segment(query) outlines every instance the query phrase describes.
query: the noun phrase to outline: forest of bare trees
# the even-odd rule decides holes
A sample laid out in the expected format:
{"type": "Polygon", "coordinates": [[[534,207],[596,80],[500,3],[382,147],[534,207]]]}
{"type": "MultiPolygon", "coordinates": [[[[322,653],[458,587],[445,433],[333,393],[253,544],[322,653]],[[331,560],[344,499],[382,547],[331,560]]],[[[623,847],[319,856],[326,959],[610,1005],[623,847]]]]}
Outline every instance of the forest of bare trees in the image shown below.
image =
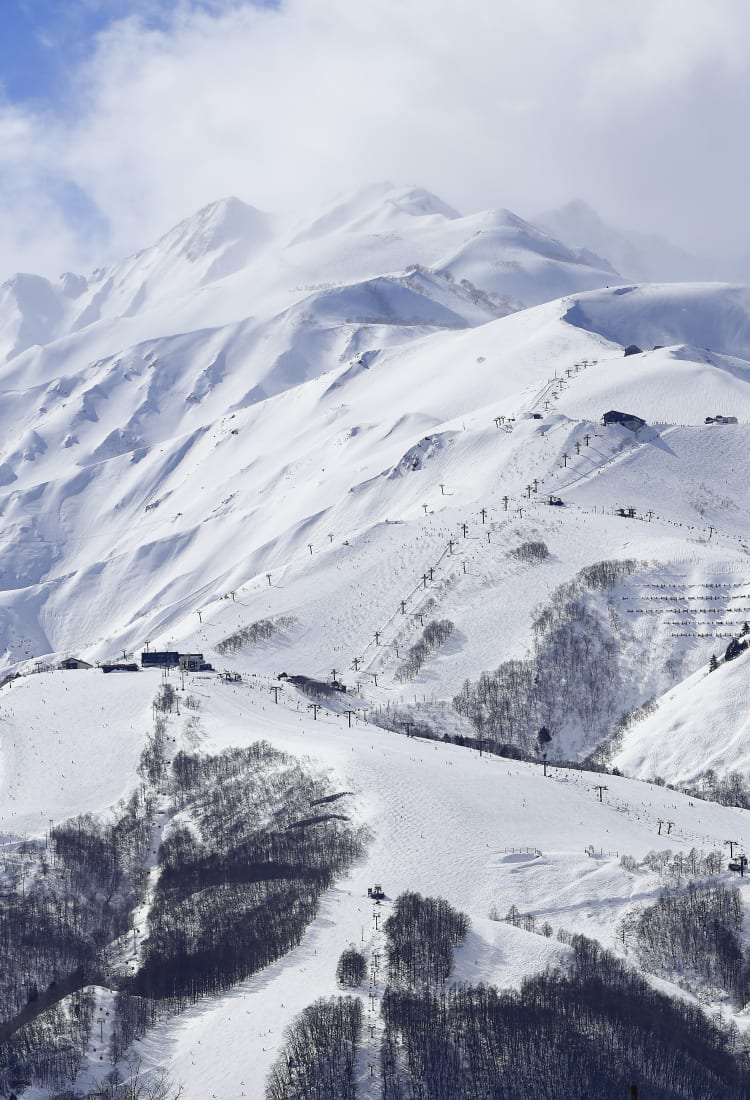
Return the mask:
{"type": "Polygon", "coordinates": [[[601,561],[580,571],[573,580],[559,587],[533,623],[533,652],[528,658],[507,660],[494,671],[483,673],[475,683],[467,680],[453,701],[456,711],[471,721],[478,735],[512,755],[514,749],[530,756],[539,751],[538,733],[542,726],[553,731],[572,721],[602,739],[614,732],[623,710],[616,702],[621,696],[620,648],[609,616],[589,597],[592,592],[605,591],[637,569],[636,560],[601,561]]]}
{"type": "Polygon", "coordinates": [[[678,973],[691,972],[708,984],[724,989],[741,1008],[750,997],[750,962],[742,941],[743,909],[738,887],[728,888],[720,882],[690,882],[684,887],[665,887],[654,904],[642,910],[635,921],[635,941],[638,958],[645,969],[668,976],[678,973]]]}
{"type": "Polygon", "coordinates": [[[452,621],[447,619],[432,620],[426,624],[417,642],[409,648],[404,659],[397,668],[395,675],[396,680],[402,683],[414,678],[418,673],[430,655],[443,645],[453,633],[454,625],[452,621]]]}
{"type": "Polygon", "coordinates": [[[382,1046],[382,1098],[386,1100],[535,1100],[541,1097],[628,1097],[632,1082],[648,1100],[704,1100],[708,1097],[744,1100],[750,1095],[740,1059],[732,1051],[732,1038],[697,1007],[673,1000],[651,988],[645,980],[593,941],[573,935],[570,965],[524,981],[520,989],[502,991],[483,985],[462,985],[445,991],[388,989],[382,1001],[386,1030],[382,1046]]]}
{"type": "MultiPolygon", "coordinates": [[[[297,761],[262,742],[216,755],[179,753],[170,761],[165,713],[174,705],[173,688],[164,683],[154,699],[155,722],[144,747],[139,768],[142,784],[111,814],[98,817],[85,814],[52,827],[45,842],[26,842],[4,862],[0,921],[0,1097],[31,1084],[57,1089],[74,1079],[91,1031],[92,998],[86,987],[105,983],[116,992],[109,1053],[115,1065],[155,1021],[202,996],[225,989],[293,948],[316,913],[322,892],[362,853],[367,835],[349,820],[344,793],[297,761]],[[128,977],[114,963],[113,945],[130,929],[133,911],[144,900],[158,795],[162,814],[179,809],[184,822],[168,831],[158,851],[159,876],[149,912],[149,934],[138,970],[128,977]]],[[[122,1082],[112,1081],[109,1094],[116,1100],[126,1095],[122,1082]]]]}
{"type": "Polygon", "coordinates": [[[190,823],[172,829],[158,852],[160,873],[150,913],[150,935],[143,962],[128,991],[136,996],[172,1001],[177,1007],[233,985],[297,945],[307,924],[314,918],[322,891],[363,852],[364,834],[350,822],[339,801],[329,808],[327,782],[309,772],[296,760],[261,742],[215,756],[178,753],[173,762],[170,779],[176,804],[189,816],[190,823]]]}
{"type": "Polygon", "coordinates": [[[321,998],[303,1010],[285,1030],[283,1046],[266,1082],[266,1100],[356,1100],[356,1088],[354,1077],[355,1058],[362,1025],[362,1002],[358,997],[321,998]]]}

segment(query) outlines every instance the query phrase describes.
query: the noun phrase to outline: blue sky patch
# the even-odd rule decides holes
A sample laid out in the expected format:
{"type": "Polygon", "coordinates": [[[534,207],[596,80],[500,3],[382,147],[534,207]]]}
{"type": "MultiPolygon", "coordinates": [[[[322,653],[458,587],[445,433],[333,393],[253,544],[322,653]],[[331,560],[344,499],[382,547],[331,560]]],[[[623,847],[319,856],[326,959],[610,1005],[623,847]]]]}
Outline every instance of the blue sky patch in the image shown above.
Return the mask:
{"type": "MultiPolygon", "coordinates": [[[[3,0],[0,4],[0,86],[6,98],[12,102],[59,102],[65,97],[70,75],[93,51],[97,34],[115,22],[130,16],[138,16],[148,28],[166,26],[180,0],[3,0]]],[[[215,10],[219,4],[198,2],[191,6],[215,10]]]]}

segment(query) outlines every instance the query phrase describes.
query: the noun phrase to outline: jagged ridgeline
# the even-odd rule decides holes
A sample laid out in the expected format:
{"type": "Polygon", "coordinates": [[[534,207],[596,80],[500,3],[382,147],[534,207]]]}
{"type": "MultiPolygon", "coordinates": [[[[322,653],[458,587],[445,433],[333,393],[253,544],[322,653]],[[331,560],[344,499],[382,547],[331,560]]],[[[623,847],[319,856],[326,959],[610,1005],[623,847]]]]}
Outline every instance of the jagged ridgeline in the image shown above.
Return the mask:
{"type": "Polygon", "coordinates": [[[632,641],[630,633],[612,595],[614,589],[640,567],[635,559],[598,562],[581,570],[574,579],[560,586],[533,622],[533,648],[529,658],[507,660],[494,671],[483,673],[475,683],[467,680],[453,702],[457,712],[470,719],[480,737],[531,754],[542,748],[562,755],[583,744],[590,748],[615,731],[624,714],[643,701],[628,680],[622,661],[623,648],[632,641]],[[541,747],[537,737],[542,726],[556,733],[564,729],[569,735],[563,750],[558,750],[555,738],[541,747]]]}

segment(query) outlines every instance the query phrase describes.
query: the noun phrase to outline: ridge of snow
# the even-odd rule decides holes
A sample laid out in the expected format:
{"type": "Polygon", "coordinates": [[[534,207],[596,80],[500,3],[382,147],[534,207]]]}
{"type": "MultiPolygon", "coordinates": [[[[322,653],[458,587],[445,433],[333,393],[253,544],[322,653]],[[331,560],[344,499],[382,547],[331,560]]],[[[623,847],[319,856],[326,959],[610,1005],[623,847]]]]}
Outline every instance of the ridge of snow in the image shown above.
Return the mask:
{"type": "Polygon", "coordinates": [[[367,186],[337,200],[327,211],[315,219],[295,237],[295,243],[313,239],[334,232],[360,233],[379,232],[411,226],[413,219],[453,220],[460,218],[459,213],[434,194],[421,187],[397,187],[389,182],[367,186]]]}

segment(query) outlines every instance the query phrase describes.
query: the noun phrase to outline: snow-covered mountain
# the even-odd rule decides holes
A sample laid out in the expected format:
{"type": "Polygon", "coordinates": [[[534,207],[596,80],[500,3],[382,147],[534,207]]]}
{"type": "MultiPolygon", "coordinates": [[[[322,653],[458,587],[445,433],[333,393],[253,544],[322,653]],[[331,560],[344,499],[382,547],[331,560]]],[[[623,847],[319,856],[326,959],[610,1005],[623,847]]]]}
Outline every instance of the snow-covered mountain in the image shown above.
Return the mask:
{"type": "Polygon", "coordinates": [[[687,281],[729,277],[726,271],[720,272],[718,263],[694,256],[658,235],[624,230],[605,222],[595,210],[582,200],[578,199],[535,217],[535,223],[571,247],[587,251],[591,262],[596,263],[599,257],[605,257],[623,277],[636,281],[687,281]]]}
{"type": "MultiPolygon", "coordinates": [[[[533,574],[517,609],[494,636],[475,626],[491,613],[481,589],[504,590],[508,564],[501,553],[475,596],[463,596],[462,652],[429,674],[441,697],[451,698],[466,680],[528,651],[529,610],[582,567],[621,545],[621,519],[604,519],[601,538],[578,553],[578,515],[539,506],[551,494],[594,513],[627,504],[672,524],[712,526],[736,542],[744,536],[745,481],[725,476],[743,465],[743,426],[704,426],[709,415],[749,416],[750,296],[744,288],[710,284],[619,287],[568,296],[530,309],[518,305],[576,268],[565,249],[508,213],[462,218],[428,193],[390,188],[362,192],[288,233],[287,254],[303,249],[329,272],[338,246],[346,274],[399,252],[433,260],[351,282],[307,283],[292,292],[299,300],[274,314],[279,286],[252,300],[259,313],[233,322],[171,334],[174,317],[203,309],[203,294],[220,288],[239,307],[238,287],[261,278],[278,224],[233,200],[210,207],[107,276],[109,314],[86,324],[68,320],[70,332],[12,356],[0,370],[4,517],[0,621],[6,664],[76,648],[98,658],[159,636],[181,638],[196,612],[271,571],[302,568],[298,584],[306,592],[318,549],[336,557],[340,540],[382,538],[382,523],[406,524],[401,554],[419,528],[436,548],[443,532],[483,506],[502,530],[507,554],[525,529],[559,531],[564,543],[542,575],[533,574]],[[624,427],[597,427],[608,408],[625,409],[656,425],[635,435],[624,427]],[[108,350],[115,341],[161,327],[165,332],[108,350]],[[249,263],[229,273],[227,256],[241,252],[249,263]],[[645,350],[623,358],[630,344],[645,350]]],[[[625,713],[706,661],[709,647],[696,636],[669,677],[643,675],[612,704],[625,713]]],[[[585,753],[607,732],[595,724],[586,734],[574,724],[558,740],[558,754],[585,753]]],[[[334,640],[299,658],[315,676],[336,663],[343,642],[334,640]]],[[[642,547],[643,558],[671,568],[671,542],[665,551],[642,547]]],[[[371,623],[362,623],[350,657],[365,646],[371,623]]],[[[300,618],[299,606],[274,609],[300,618]]],[[[391,596],[382,586],[383,614],[391,596]]],[[[596,270],[581,264],[586,281],[596,270]]]]}
{"type": "MultiPolygon", "coordinates": [[[[558,929],[586,933],[623,954],[633,909],[654,902],[664,879],[646,859],[668,821],[671,847],[709,851],[731,837],[750,845],[747,811],[696,797],[747,766],[746,654],[722,659],[750,615],[750,290],[716,283],[625,285],[608,262],[569,247],[505,210],[462,216],[426,191],[380,184],[302,218],[266,215],[234,199],[209,206],[141,253],[89,278],[16,276],[0,293],[0,649],[6,682],[0,690],[0,836],[13,866],[22,838],[84,811],[107,823],[121,798],[149,803],[148,883],[128,933],[107,947],[115,985],[143,965],[164,839],[200,834],[196,809],[169,770],[177,752],[203,758],[264,739],[327,773],[333,790],[309,805],[351,797],[344,813],[371,831],[367,849],[322,896],[320,911],[297,946],[236,986],[175,1017],[158,1014],[138,1051],[185,1082],[186,1097],[261,1095],[288,1023],[315,997],[336,993],[335,962],[348,943],[362,943],[370,961],[385,949],[365,888],[385,882],[384,910],[403,889],[443,896],[470,915],[474,929],[456,957],[456,978],[517,986],[525,975],[570,958],[569,945],[490,918],[515,906],[558,929]],[[159,670],[108,676],[99,670],[51,671],[64,655],[95,663],[138,656],[146,648],[197,654],[227,675],[187,672],[166,695],[159,670]],[[281,673],[348,689],[312,698],[281,673]],[[622,772],[604,776],[569,765],[581,762],[622,772]]],[[[382,980],[375,975],[368,1009],[369,1040],[358,1052],[359,1096],[380,1096],[368,1065],[380,1062],[382,980]]],[[[113,1001],[99,974],[93,995],[102,1045],[113,1001]]],[[[78,1082],[99,1081],[109,1062],[91,1041],[78,1082]]],[[[687,975],[683,997],[719,1000],[687,975]]],[[[740,1029],[748,1023],[737,1005],[722,1002],[740,1029]]]]}
{"type": "Polygon", "coordinates": [[[551,239],[507,211],[491,211],[463,217],[428,192],[384,184],[342,199],[323,213],[305,218],[267,215],[233,197],[210,205],[168,232],[159,242],[122,262],[86,277],[66,274],[55,284],[38,276],[18,275],[3,286],[0,295],[1,352],[8,359],[35,345],[46,345],[69,334],[95,329],[102,346],[113,352],[149,336],[161,336],[253,318],[268,321],[321,289],[345,288],[421,265],[442,277],[471,283],[476,293],[498,295],[497,311],[532,305],[570,291],[601,286],[603,271],[599,264],[551,239]]]}

